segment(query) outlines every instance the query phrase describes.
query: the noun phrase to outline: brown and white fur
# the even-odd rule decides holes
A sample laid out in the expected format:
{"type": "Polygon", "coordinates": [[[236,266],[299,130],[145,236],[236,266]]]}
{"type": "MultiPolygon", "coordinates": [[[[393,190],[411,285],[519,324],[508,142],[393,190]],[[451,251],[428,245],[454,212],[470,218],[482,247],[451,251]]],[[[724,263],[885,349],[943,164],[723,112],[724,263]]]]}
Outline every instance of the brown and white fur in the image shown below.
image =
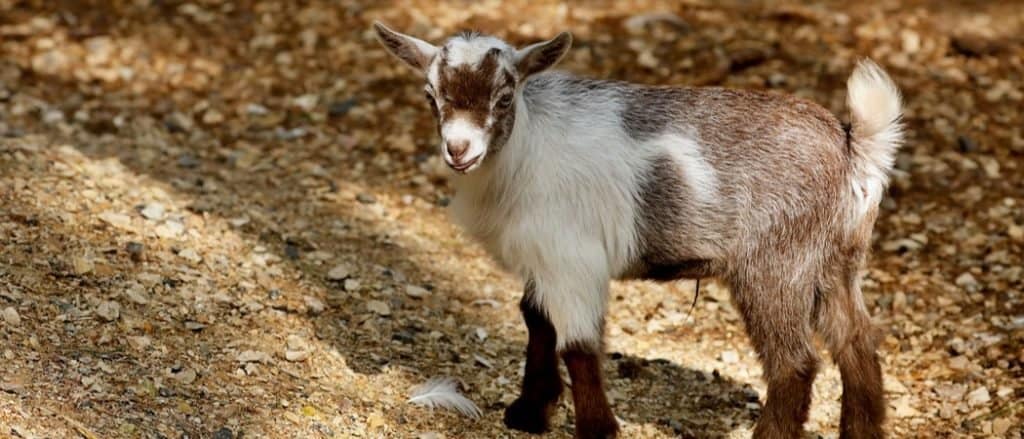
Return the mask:
{"type": "Polygon", "coordinates": [[[812,384],[819,361],[811,337],[822,335],[842,373],[841,438],[881,437],[885,408],[876,340],[856,275],[869,249],[872,228],[902,134],[900,95],[894,83],[870,60],[859,64],[848,82],[849,128],[821,106],[791,97],[761,92],[711,88],[655,87],[588,79],[547,71],[568,51],[572,37],[567,33],[518,50],[497,38],[473,34],[456,35],[439,47],[377,24],[374,29],[387,50],[425,75],[427,99],[438,118],[444,160],[455,170],[452,215],[505,269],[522,277],[527,285],[520,305],[529,331],[526,368],[521,395],[504,413],[508,427],[535,433],[544,432],[563,387],[557,369],[559,356],[566,364],[572,383],[577,438],[614,438],[619,428],[607,401],[600,372],[604,320],[610,279],[668,279],[716,277],[727,283],[763,365],[768,388],[764,410],[753,435],[759,438],[799,438],[808,413],[812,384]]]}

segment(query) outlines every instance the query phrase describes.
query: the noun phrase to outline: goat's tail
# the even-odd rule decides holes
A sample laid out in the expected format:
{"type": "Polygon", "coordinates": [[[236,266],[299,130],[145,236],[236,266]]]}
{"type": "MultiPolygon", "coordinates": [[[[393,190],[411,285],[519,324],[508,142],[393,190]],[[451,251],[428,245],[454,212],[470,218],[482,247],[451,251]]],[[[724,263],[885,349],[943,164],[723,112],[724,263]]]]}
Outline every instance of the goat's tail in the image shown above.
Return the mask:
{"type": "Polygon", "coordinates": [[[894,82],[890,78],[879,66],[869,59],[864,59],[857,66],[847,82],[848,92],[847,102],[851,112],[851,122],[849,144],[853,167],[852,184],[863,212],[877,205],[888,182],[888,175],[893,168],[895,153],[902,143],[904,128],[901,119],[902,109],[901,94],[894,82]]]}

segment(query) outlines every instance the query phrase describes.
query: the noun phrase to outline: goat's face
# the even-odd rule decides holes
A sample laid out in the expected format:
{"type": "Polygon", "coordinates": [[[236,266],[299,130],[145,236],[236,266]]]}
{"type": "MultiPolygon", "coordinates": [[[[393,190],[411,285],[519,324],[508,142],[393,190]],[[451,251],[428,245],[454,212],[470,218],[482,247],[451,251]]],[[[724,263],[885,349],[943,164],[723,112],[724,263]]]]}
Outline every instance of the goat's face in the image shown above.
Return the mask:
{"type": "Polygon", "coordinates": [[[409,65],[423,72],[426,78],[425,97],[436,117],[441,138],[441,153],[446,163],[457,172],[467,173],[481,166],[487,155],[497,153],[508,141],[514,125],[517,104],[521,105],[521,86],[529,76],[552,66],[565,54],[571,44],[571,36],[567,33],[559,34],[556,38],[518,50],[498,38],[469,33],[464,33],[451,38],[440,48],[424,41],[392,31],[379,23],[374,23],[378,38],[388,51],[409,65]]]}

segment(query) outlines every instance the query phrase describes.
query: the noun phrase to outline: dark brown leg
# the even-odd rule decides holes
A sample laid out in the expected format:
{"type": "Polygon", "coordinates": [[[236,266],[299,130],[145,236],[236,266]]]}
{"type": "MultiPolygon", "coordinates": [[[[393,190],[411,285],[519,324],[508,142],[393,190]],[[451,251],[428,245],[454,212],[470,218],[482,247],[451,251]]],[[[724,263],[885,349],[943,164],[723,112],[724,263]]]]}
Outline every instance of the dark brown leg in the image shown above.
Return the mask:
{"type": "Polygon", "coordinates": [[[532,300],[534,285],[528,281],[520,306],[529,334],[525,372],[520,395],[505,411],[504,422],[507,427],[526,432],[539,434],[549,430],[549,419],[562,392],[563,386],[558,370],[558,358],[556,352],[556,331],[543,312],[535,306],[532,300]]]}
{"type": "Polygon", "coordinates": [[[818,358],[812,344],[812,331],[810,319],[813,303],[813,287],[809,284],[806,291],[792,289],[776,278],[760,274],[756,282],[749,279],[734,280],[731,284],[733,299],[744,319],[748,335],[761,360],[767,387],[767,396],[762,415],[755,428],[753,437],[757,439],[796,439],[802,437],[804,424],[808,417],[813,382],[817,370],[818,358]]]}
{"type": "Polygon", "coordinates": [[[599,348],[573,346],[561,352],[572,382],[572,390],[575,412],[576,439],[603,439],[616,437],[618,433],[618,425],[607,400],[604,388],[600,365],[601,353],[599,348]]]}
{"type": "MultiPolygon", "coordinates": [[[[883,391],[883,384],[880,366],[873,342],[862,335],[856,335],[847,348],[833,354],[841,373],[843,386],[840,431],[840,439],[879,439],[884,437],[883,426],[886,408],[883,391]]],[[[870,328],[863,328],[866,333],[870,333],[870,328]]]]}

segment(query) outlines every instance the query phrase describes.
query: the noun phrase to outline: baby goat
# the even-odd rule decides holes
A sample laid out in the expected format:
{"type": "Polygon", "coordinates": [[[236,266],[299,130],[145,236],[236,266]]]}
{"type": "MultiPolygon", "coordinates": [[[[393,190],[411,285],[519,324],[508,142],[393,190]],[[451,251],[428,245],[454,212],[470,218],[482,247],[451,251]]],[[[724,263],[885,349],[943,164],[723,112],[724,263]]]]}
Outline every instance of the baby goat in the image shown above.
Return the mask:
{"type": "Polygon", "coordinates": [[[457,173],[453,180],[457,193],[451,206],[454,217],[504,268],[526,280],[520,305],[529,333],[526,368],[520,397],[504,412],[507,427],[534,433],[546,432],[552,411],[563,389],[556,364],[560,355],[571,377],[577,438],[615,437],[619,427],[605,396],[600,366],[604,320],[610,279],[671,279],[716,277],[726,282],[763,366],[768,387],[766,404],[753,436],[760,438],[799,438],[808,413],[812,384],[819,361],[811,337],[822,335],[840,369],[843,383],[841,438],[881,438],[885,406],[876,340],[856,275],[869,250],[872,228],[902,134],[900,93],[888,76],[871,61],[860,62],[847,84],[852,123],[846,127],[823,107],[800,99],[762,92],[711,88],[653,87],[546,72],[567,53],[572,39],[569,33],[518,50],[498,38],[471,33],[456,35],[439,47],[375,23],[375,30],[383,47],[426,77],[425,96],[438,121],[444,161],[457,173]]]}

